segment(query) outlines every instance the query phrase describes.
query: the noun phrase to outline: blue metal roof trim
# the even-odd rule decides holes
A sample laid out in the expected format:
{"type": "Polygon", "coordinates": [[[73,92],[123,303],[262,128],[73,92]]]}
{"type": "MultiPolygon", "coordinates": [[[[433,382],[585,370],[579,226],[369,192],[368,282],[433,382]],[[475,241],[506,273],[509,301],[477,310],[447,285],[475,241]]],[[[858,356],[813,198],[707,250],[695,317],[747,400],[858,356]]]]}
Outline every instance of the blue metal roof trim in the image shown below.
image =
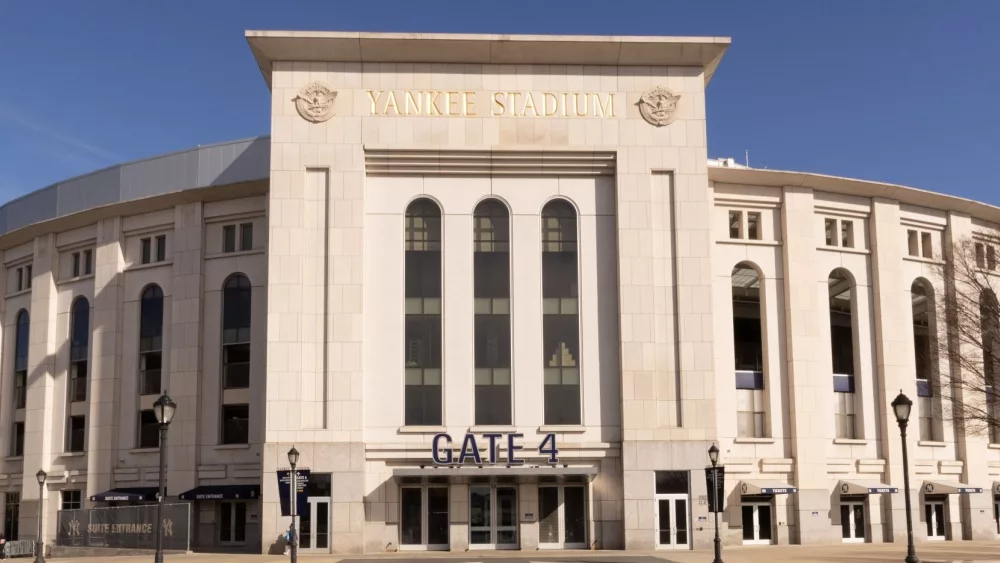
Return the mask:
{"type": "Polygon", "coordinates": [[[186,150],[120,164],[59,182],[12,200],[0,207],[0,236],[29,225],[98,207],[193,189],[232,184],[270,178],[270,136],[261,136],[253,138],[202,146],[186,150]]]}

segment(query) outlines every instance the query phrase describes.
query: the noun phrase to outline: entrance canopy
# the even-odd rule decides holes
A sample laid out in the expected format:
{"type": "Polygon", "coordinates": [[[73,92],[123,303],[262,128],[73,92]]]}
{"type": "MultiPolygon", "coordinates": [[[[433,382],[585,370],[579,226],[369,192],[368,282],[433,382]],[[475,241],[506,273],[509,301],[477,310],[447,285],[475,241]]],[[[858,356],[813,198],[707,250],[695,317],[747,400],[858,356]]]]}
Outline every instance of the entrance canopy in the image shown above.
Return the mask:
{"type": "Polygon", "coordinates": [[[773,481],[751,481],[743,480],[740,487],[741,495],[745,496],[754,495],[797,494],[797,488],[781,482],[773,481]]]}
{"type": "Polygon", "coordinates": [[[242,500],[255,499],[259,498],[260,493],[260,489],[259,485],[207,485],[194,488],[179,495],[179,500],[242,500]]]}
{"type": "Polygon", "coordinates": [[[157,501],[158,487],[120,487],[90,496],[90,500],[96,502],[107,502],[130,501],[134,502],[145,501],[157,501]]]}
{"type": "Polygon", "coordinates": [[[980,487],[975,487],[961,483],[948,481],[928,480],[924,482],[923,489],[926,494],[938,494],[942,495],[953,494],[982,493],[983,489],[980,487]]]}
{"type": "Polygon", "coordinates": [[[874,494],[897,493],[899,488],[889,486],[875,481],[857,480],[841,480],[839,484],[839,490],[841,495],[863,495],[874,494]]]}

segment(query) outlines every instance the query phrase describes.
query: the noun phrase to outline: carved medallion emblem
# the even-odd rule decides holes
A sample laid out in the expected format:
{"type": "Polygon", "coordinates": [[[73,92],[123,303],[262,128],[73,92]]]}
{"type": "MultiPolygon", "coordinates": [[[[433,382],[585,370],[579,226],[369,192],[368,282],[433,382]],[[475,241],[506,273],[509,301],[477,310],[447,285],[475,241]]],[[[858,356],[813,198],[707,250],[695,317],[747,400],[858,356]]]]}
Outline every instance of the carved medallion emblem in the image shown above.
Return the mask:
{"type": "Polygon", "coordinates": [[[678,101],[682,97],[673,93],[669,90],[658,86],[643,93],[637,105],[643,118],[649,123],[655,126],[659,127],[667,125],[674,121],[678,101]]]}
{"type": "Polygon", "coordinates": [[[928,493],[933,493],[934,489],[934,485],[929,483],[925,485],[925,492],[928,493]]]}
{"type": "Polygon", "coordinates": [[[293,100],[298,112],[304,119],[316,123],[324,122],[334,116],[333,107],[337,92],[318,82],[313,82],[302,89],[293,100]]]}

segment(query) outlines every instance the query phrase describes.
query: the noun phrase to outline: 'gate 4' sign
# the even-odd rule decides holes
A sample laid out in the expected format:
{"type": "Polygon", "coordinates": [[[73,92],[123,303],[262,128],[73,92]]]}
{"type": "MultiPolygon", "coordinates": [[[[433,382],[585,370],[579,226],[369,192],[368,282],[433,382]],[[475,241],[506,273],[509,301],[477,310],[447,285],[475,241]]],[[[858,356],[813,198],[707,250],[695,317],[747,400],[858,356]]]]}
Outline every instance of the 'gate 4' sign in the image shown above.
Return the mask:
{"type": "MultiPolygon", "coordinates": [[[[485,465],[475,434],[469,432],[465,435],[460,449],[456,450],[453,446],[453,440],[449,434],[442,433],[434,436],[432,444],[432,460],[435,465],[449,465],[471,463],[477,465],[485,465]]],[[[481,439],[488,442],[486,464],[493,465],[500,463],[513,466],[525,464],[525,460],[517,457],[517,452],[525,449],[519,443],[519,439],[523,438],[523,434],[517,433],[502,434],[498,433],[484,433],[481,439]],[[500,444],[506,441],[506,462],[498,461],[500,444]]],[[[556,444],[555,434],[550,433],[545,435],[537,450],[539,454],[547,457],[547,462],[551,464],[558,463],[558,451],[556,444]]]]}

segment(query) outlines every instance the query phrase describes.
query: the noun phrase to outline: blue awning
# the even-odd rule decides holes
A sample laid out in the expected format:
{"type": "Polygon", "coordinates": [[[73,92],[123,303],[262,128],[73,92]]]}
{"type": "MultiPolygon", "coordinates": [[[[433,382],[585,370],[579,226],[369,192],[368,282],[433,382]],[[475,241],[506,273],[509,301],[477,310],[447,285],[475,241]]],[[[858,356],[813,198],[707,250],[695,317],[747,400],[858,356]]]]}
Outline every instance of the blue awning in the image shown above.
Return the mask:
{"type": "Polygon", "coordinates": [[[141,501],[157,501],[158,489],[155,487],[121,487],[90,496],[90,501],[101,502],[130,501],[136,502],[141,501]]]}
{"type": "Polygon", "coordinates": [[[260,485],[203,485],[180,494],[178,498],[181,500],[250,500],[259,498],[260,492],[260,485]]]}

